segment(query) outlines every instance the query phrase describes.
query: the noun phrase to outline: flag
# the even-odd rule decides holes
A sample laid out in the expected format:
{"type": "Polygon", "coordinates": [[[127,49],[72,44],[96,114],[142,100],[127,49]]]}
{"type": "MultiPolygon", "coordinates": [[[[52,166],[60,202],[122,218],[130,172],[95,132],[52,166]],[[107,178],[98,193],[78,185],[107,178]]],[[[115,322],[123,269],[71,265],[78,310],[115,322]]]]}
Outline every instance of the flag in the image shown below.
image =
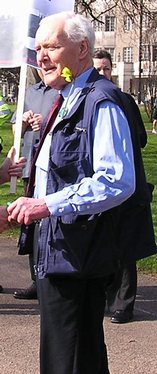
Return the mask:
{"type": "Polygon", "coordinates": [[[0,68],[9,67],[14,67],[21,66],[22,62],[26,62],[32,66],[36,66],[35,39],[35,35],[39,25],[41,19],[51,14],[57,13],[63,11],[73,11],[74,7],[75,0],[65,0],[67,1],[59,0],[5,0],[1,0],[0,13],[0,26],[1,32],[0,55],[0,68]]]}

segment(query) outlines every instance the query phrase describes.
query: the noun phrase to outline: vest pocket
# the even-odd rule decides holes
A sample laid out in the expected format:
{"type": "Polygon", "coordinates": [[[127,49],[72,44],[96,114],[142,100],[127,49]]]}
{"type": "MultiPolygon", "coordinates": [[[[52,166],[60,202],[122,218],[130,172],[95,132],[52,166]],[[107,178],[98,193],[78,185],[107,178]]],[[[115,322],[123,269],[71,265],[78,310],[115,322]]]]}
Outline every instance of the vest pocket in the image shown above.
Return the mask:
{"type": "Polygon", "coordinates": [[[58,276],[65,277],[63,276],[90,277],[98,277],[110,274],[114,271],[115,261],[116,260],[113,236],[111,230],[109,217],[107,213],[90,216],[78,216],[75,222],[69,224],[67,223],[63,223],[61,218],[57,219],[51,216],[51,228],[49,232],[49,247],[45,248],[47,253],[45,267],[45,276],[58,276]]]}
{"type": "Polygon", "coordinates": [[[92,219],[89,220],[85,219],[80,219],[76,222],[72,224],[67,224],[60,222],[60,229],[67,245],[67,254],[68,260],[77,271],[78,273],[83,274],[86,267],[86,263],[88,258],[89,255],[90,257],[90,251],[92,251],[92,242],[94,237],[94,233],[97,225],[98,220],[98,216],[92,216],[92,219]]]}
{"type": "Polygon", "coordinates": [[[93,171],[91,165],[89,161],[88,156],[84,157],[84,158],[70,162],[70,161],[63,166],[61,167],[56,167],[56,165],[55,164],[51,162],[51,168],[49,169],[48,180],[48,186],[47,184],[48,189],[47,192],[52,191],[56,192],[57,191],[62,189],[66,186],[71,184],[78,183],[85,177],[90,177],[93,175],[93,171]]]}

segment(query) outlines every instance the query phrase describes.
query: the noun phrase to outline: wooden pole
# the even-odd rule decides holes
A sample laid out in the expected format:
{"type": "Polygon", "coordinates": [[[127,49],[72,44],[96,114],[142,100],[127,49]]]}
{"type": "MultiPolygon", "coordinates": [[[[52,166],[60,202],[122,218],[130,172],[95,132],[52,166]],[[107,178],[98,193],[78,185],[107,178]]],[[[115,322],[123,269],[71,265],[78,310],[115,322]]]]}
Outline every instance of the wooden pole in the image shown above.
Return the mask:
{"type": "MultiPolygon", "coordinates": [[[[16,120],[14,136],[14,145],[16,153],[15,154],[14,162],[16,162],[19,158],[20,154],[21,140],[22,124],[22,120],[24,105],[25,93],[26,81],[27,69],[27,65],[28,64],[24,63],[21,65],[20,76],[19,87],[18,98],[17,107],[16,120]]],[[[13,177],[11,178],[10,187],[10,193],[15,193],[16,191],[16,187],[17,177],[13,177]]]]}

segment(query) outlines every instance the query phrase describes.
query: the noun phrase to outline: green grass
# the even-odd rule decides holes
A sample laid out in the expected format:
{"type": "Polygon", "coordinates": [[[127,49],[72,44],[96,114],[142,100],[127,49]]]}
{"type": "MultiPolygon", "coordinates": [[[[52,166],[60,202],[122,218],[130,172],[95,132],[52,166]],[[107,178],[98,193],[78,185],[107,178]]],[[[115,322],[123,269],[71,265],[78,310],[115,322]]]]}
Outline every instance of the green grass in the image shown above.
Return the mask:
{"type": "MultiPolygon", "coordinates": [[[[148,137],[148,142],[146,146],[142,152],[145,168],[147,179],[149,182],[153,183],[155,187],[154,190],[153,195],[152,210],[154,227],[156,239],[157,241],[157,168],[156,164],[157,154],[157,136],[150,134],[148,137]]],[[[21,180],[17,182],[16,194],[9,194],[9,183],[6,184],[0,187],[0,205],[6,204],[7,201],[12,201],[23,194],[23,184],[21,180]]],[[[9,149],[13,143],[13,138],[11,126],[10,124],[6,124],[0,127],[0,135],[3,139],[3,150],[1,156],[1,163],[6,156],[9,149]]],[[[153,273],[157,273],[157,254],[146,259],[138,261],[138,269],[144,271],[153,273]]],[[[141,110],[142,116],[147,130],[152,130],[152,125],[149,121],[147,116],[142,107],[141,110]]],[[[6,232],[4,235],[17,237],[19,233],[18,229],[11,232],[6,232]]],[[[15,109],[12,107],[12,111],[15,109]]]]}
{"type": "MultiPolygon", "coordinates": [[[[146,146],[143,150],[142,152],[143,158],[147,178],[147,182],[148,181],[154,184],[153,198],[152,207],[152,212],[154,228],[156,241],[157,243],[157,165],[156,159],[157,157],[157,136],[150,133],[148,136],[148,141],[146,146]]],[[[157,255],[155,255],[139,261],[138,262],[138,269],[144,271],[151,273],[157,273],[157,255]]],[[[150,123],[146,114],[144,111],[141,111],[145,126],[147,130],[151,130],[152,128],[152,123],[150,123]]]]}
{"type": "MultiPolygon", "coordinates": [[[[0,163],[2,163],[6,156],[9,150],[13,143],[13,140],[12,127],[10,123],[6,123],[1,126],[0,127],[0,136],[2,137],[3,141],[3,148],[2,152],[0,156],[0,163]]],[[[0,186],[0,205],[6,205],[7,201],[12,201],[19,197],[19,196],[23,195],[23,184],[22,180],[17,180],[16,194],[10,194],[10,183],[6,183],[6,184],[0,186]]],[[[17,237],[19,233],[19,229],[14,229],[16,230],[7,231],[0,235],[7,236],[13,236],[17,237]]],[[[15,108],[12,104],[11,108],[12,112],[15,108]]]]}

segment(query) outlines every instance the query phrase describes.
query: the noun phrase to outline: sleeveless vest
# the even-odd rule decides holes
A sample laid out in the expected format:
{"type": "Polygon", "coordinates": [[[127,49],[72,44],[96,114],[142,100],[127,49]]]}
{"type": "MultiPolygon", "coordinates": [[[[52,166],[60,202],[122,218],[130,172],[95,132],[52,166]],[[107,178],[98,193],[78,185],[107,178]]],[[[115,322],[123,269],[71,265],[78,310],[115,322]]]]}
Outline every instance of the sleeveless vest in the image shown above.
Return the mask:
{"type": "MultiPolygon", "coordinates": [[[[89,278],[106,276],[114,272],[120,256],[118,247],[116,243],[117,239],[113,232],[115,224],[111,210],[100,214],[90,215],[75,215],[71,214],[60,217],[51,216],[42,220],[40,227],[39,248],[38,264],[37,269],[39,279],[48,276],[62,276],[85,277],[89,278]]],[[[47,187],[47,195],[61,190],[65,187],[72,184],[78,183],[85,177],[91,177],[94,172],[92,166],[92,157],[91,124],[99,101],[109,100],[120,106],[125,111],[126,102],[120,90],[111,82],[100,76],[94,68],[77,102],[68,115],[55,127],[52,137],[49,158],[48,176],[47,187]]],[[[149,200],[149,195],[144,183],[143,189],[140,186],[140,181],[137,175],[137,187],[132,200],[135,205],[137,199],[144,202],[149,200]]],[[[135,169],[140,169],[139,160],[139,151],[134,146],[135,169]]],[[[141,166],[141,178],[145,179],[144,170],[141,166]]],[[[128,112],[126,117],[130,118],[128,112]]],[[[134,133],[132,130],[132,138],[134,133]]]]}

